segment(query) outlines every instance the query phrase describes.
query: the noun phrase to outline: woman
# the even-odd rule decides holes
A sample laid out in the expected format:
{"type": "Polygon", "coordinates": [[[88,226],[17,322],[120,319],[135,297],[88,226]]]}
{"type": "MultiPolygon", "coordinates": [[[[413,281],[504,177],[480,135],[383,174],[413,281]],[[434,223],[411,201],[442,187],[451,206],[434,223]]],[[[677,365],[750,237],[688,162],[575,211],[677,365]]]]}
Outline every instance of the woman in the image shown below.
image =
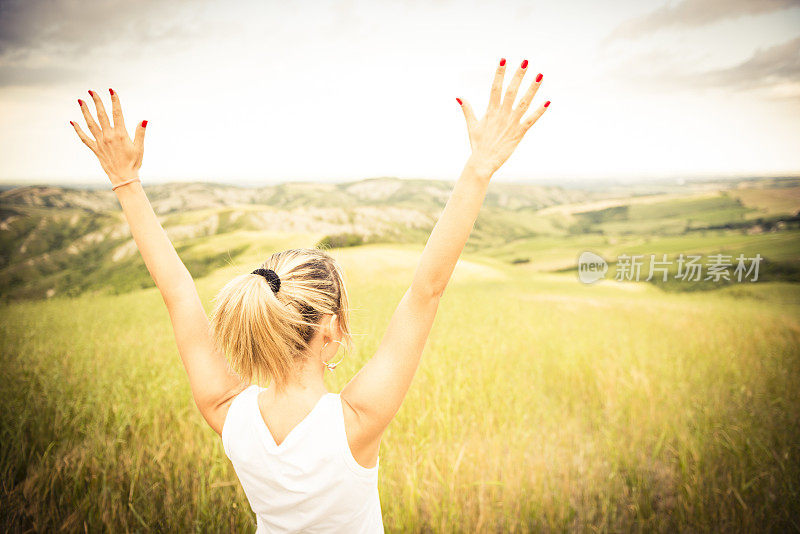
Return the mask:
{"type": "Polygon", "coordinates": [[[410,286],[395,311],[376,353],[338,395],[327,391],[323,379],[325,368],[334,369],[337,347],[351,344],[348,316],[348,301],[340,267],[322,250],[298,249],[275,253],[255,271],[235,277],[217,295],[212,320],[208,320],[191,277],[159,223],[138,179],[147,120],[138,124],[133,142],[126,131],[118,95],[110,88],[113,122],[109,121],[100,97],[90,90],[96,109],[96,122],[84,101],[78,102],[93,139],[71,122],[80,139],[94,152],[111,181],[140,252],[168,308],[180,355],[189,377],[193,397],[203,417],[219,435],[257,518],[258,531],[347,532],[383,532],[377,478],[381,436],[401,405],[416,370],[443,293],[480,210],[490,179],[549,105],[549,100],[525,118],[543,77],[540,73],[515,108],[516,97],[529,62],[523,61],[502,96],[506,60],[502,59],[497,67],[486,114],[478,121],[467,101],[457,98],[466,119],[472,152],[425,247],[410,286]]]}

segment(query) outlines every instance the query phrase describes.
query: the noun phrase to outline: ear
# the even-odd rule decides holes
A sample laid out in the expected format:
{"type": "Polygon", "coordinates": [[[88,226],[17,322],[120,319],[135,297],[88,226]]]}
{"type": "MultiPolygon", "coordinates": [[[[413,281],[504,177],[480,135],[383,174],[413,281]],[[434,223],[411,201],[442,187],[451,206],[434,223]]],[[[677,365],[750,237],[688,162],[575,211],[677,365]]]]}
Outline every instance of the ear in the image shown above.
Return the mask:
{"type": "Polygon", "coordinates": [[[336,315],[326,315],[321,319],[320,326],[321,326],[320,331],[323,341],[337,339],[338,337],[338,321],[336,315]]]}
{"type": "Polygon", "coordinates": [[[332,314],[330,322],[330,333],[333,338],[339,340],[342,336],[340,329],[340,322],[337,314],[332,314]]]}

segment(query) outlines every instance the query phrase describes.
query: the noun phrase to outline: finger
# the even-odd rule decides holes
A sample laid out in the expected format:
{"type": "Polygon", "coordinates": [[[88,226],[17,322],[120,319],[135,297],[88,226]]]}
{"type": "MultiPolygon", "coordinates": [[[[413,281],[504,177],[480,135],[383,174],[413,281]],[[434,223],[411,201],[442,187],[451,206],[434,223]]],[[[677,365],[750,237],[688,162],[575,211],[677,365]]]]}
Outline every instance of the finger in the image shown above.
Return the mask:
{"type": "Polygon", "coordinates": [[[477,122],[477,120],[470,105],[467,101],[457,98],[456,100],[462,108],[465,118],[467,125],[468,131],[471,132],[477,122]]]}
{"type": "Polygon", "coordinates": [[[99,124],[102,130],[105,131],[111,130],[111,126],[104,108],[102,101],[97,93],[91,90],[88,91],[94,102],[96,109],[99,124]]]}
{"type": "Polygon", "coordinates": [[[85,120],[90,131],[95,138],[98,142],[102,137],[102,131],[94,120],[88,107],[83,100],[79,99],[78,102],[85,120]]]}
{"type": "Polygon", "coordinates": [[[542,82],[543,75],[539,73],[536,78],[520,101],[514,112],[515,117],[520,118],[526,113],[542,82]]]}
{"type": "Polygon", "coordinates": [[[118,94],[114,90],[109,87],[109,92],[111,97],[112,105],[113,126],[115,130],[119,130],[123,131],[127,134],[124,122],[121,106],[118,94]]]}
{"type": "Polygon", "coordinates": [[[84,144],[94,152],[95,152],[96,146],[94,142],[85,134],[77,123],[70,121],[71,126],[72,125],[78,136],[84,144]]]}
{"type": "Polygon", "coordinates": [[[139,159],[141,160],[143,153],[143,147],[145,134],[145,130],[148,122],[147,120],[142,120],[138,125],[135,134],[134,145],[139,155],[139,159]]]}
{"type": "Polygon", "coordinates": [[[505,68],[506,62],[505,58],[502,58],[499,63],[491,89],[488,111],[493,111],[498,109],[500,104],[500,100],[504,78],[505,68]]]}
{"type": "Polygon", "coordinates": [[[508,87],[505,96],[503,100],[502,109],[507,112],[512,108],[517,96],[518,90],[524,76],[527,70],[528,60],[524,60],[521,65],[517,70],[508,87]]]}
{"type": "Polygon", "coordinates": [[[540,107],[529,117],[525,121],[522,126],[524,134],[543,114],[550,105],[550,101],[548,100],[540,107]]]}

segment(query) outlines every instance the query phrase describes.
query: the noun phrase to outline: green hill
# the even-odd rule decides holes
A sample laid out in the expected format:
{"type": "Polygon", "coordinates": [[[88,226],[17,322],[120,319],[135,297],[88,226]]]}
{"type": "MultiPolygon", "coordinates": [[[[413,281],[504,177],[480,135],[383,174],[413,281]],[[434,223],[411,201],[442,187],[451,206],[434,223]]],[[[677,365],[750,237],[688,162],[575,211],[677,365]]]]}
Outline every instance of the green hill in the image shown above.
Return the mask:
{"type": "MultiPolygon", "coordinates": [[[[576,254],[588,248],[612,255],[637,250],[698,252],[715,252],[719,243],[735,242],[750,249],[757,249],[765,234],[779,234],[785,238],[764,247],[777,275],[767,279],[797,281],[800,265],[797,234],[800,203],[798,179],[689,184],[678,192],[658,188],[631,187],[627,195],[618,188],[584,190],[527,184],[493,182],[466,249],[534,270],[554,271],[574,267],[576,254]]],[[[146,186],[147,193],[166,230],[193,275],[199,277],[276,236],[305,236],[309,242],[340,246],[374,243],[424,243],[446,202],[453,184],[445,181],[379,178],[341,183],[296,182],[257,188],[208,183],[175,183],[146,186]]],[[[153,285],[133,243],[113,192],[35,185],[0,191],[0,295],[6,300],[80,294],[90,290],[118,293],[153,285]]]]}

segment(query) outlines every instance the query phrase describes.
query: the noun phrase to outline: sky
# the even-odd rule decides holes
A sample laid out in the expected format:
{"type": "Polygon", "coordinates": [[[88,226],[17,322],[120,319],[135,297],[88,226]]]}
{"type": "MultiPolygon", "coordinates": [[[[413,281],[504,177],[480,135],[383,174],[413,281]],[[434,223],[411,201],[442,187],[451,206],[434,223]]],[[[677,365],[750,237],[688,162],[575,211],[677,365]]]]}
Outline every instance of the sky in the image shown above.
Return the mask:
{"type": "Polygon", "coordinates": [[[485,110],[496,63],[504,56],[513,67],[528,58],[527,83],[540,71],[545,76],[536,101],[552,100],[549,110],[531,130],[494,180],[629,180],[800,174],[800,0],[628,0],[492,1],[353,1],[85,0],[0,0],[0,183],[105,184],[107,180],[91,152],[79,142],[68,121],[81,119],[77,98],[88,100],[89,88],[107,97],[109,86],[120,95],[128,127],[148,119],[142,179],[149,182],[190,181],[269,183],[300,180],[338,181],[377,177],[456,179],[470,152],[464,119],[455,97],[468,100],[479,115],[485,110]]]}

